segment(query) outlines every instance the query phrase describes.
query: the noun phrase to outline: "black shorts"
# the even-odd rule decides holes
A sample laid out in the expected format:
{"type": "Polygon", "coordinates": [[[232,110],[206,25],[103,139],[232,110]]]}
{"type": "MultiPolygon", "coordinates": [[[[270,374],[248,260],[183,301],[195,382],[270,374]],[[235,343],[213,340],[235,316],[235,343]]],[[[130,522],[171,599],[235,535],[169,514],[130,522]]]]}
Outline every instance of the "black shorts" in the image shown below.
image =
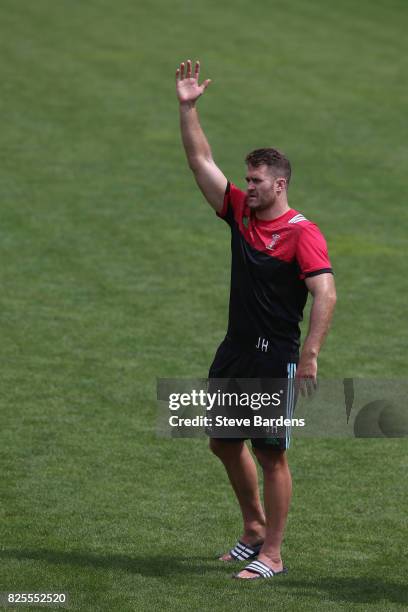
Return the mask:
{"type": "MultiPolygon", "coordinates": [[[[298,356],[283,357],[279,355],[261,352],[254,349],[245,349],[226,337],[218,348],[209,372],[208,379],[215,379],[228,379],[228,391],[234,390],[235,379],[250,379],[254,378],[261,379],[262,390],[271,394],[279,389],[282,394],[282,404],[285,417],[292,419],[295,405],[295,390],[294,381],[298,360],[298,356]]],[[[279,436],[258,437],[250,438],[253,448],[284,450],[290,447],[291,427],[282,427],[279,436]]],[[[248,438],[236,437],[223,437],[222,439],[232,442],[240,441],[248,438]]],[[[211,380],[208,386],[211,390],[211,380]]]]}

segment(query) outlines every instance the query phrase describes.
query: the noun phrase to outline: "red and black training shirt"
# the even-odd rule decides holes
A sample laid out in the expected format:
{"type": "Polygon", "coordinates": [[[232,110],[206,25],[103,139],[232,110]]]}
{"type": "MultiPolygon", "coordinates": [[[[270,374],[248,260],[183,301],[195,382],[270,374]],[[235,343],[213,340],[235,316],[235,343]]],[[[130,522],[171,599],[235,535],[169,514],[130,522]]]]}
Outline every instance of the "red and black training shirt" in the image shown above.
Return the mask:
{"type": "Polygon", "coordinates": [[[300,338],[299,323],[302,319],[308,292],[304,279],[319,274],[332,272],[325,239],[317,226],[293,208],[272,221],[259,220],[247,205],[245,192],[228,182],[221,213],[216,213],[230,225],[232,258],[228,332],[227,337],[242,346],[274,354],[280,358],[296,358],[299,352],[300,338]]]}

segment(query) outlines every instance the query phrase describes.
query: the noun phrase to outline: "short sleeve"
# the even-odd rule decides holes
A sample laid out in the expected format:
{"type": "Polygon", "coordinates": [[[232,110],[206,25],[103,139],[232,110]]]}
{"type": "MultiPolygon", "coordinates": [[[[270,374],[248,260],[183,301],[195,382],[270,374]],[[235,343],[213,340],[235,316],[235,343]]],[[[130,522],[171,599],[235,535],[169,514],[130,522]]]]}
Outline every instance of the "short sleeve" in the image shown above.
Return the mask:
{"type": "Polygon", "coordinates": [[[327,245],[324,236],[315,224],[309,222],[305,223],[299,223],[298,228],[298,237],[296,251],[296,257],[300,270],[300,278],[302,279],[324,273],[332,273],[331,263],[329,259],[327,245]]]}
{"type": "Polygon", "coordinates": [[[215,214],[231,225],[233,219],[235,219],[239,225],[244,213],[246,198],[246,194],[235,186],[233,183],[228,182],[225,192],[223,206],[221,211],[215,214]]]}

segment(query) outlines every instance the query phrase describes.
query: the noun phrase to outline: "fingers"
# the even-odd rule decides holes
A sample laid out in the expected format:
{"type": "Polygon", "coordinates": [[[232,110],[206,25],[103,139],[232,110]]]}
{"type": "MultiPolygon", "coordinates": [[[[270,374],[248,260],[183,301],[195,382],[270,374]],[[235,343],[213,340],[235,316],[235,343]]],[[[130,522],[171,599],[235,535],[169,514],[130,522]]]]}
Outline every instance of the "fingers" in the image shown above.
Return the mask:
{"type": "Polygon", "coordinates": [[[300,391],[301,396],[310,398],[314,395],[318,388],[318,384],[316,378],[312,376],[296,376],[295,383],[295,388],[297,395],[300,391]]]}
{"type": "MultiPolygon", "coordinates": [[[[192,78],[196,79],[198,81],[200,70],[200,62],[197,60],[195,64],[194,71],[194,76],[192,70],[192,61],[188,59],[186,63],[182,62],[179,67],[176,71],[176,80],[182,80],[185,78],[189,79],[192,78]]],[[[205,90],[211,80],[207,80],[203,85],[205,90]]]]}
{"type": "Polygon", "coordinates": [[[195,66],[194,75],[194,77],[198,82],[200,70],[200,63],[197,59],[195,66]]]}
{"type": "MultiPolygon", "coordinates": [[[[177,67],[176,74],[176,81],[183,80],[185,77],[185,64],[183,61],[178,69],[177,67]]],[[[191,64],[190,60],[188,60],[187,65],[188,65],[188,62],[190,62],[190,75],[191,73],[191,64]]],[[[188,66],[187,66],[187,70],[188,70],[188,66]]]]}
{"type": "Polygon", "coordinates": [[[184,79],[185,65],[184,63],[181,63],[179,68],[177,68],[175,76],[176,76],[176,82],[177,82],[184,79]]]}
{"type": "Polygon", "coordinates": [[[307,378],[305,382],[306,382],[306,393],[307,397],[311,398],[313,396],[317,389],[317,383],[315,379],[313,378],[307,378]]]}
{"type": "Polygon", "coordinates": [[[295,393],[297,397],[299,394],[299,392],[303,398],[305,394],[304,379],[300,378],[301,377],[296,376],[295,381],[295,393]]]}

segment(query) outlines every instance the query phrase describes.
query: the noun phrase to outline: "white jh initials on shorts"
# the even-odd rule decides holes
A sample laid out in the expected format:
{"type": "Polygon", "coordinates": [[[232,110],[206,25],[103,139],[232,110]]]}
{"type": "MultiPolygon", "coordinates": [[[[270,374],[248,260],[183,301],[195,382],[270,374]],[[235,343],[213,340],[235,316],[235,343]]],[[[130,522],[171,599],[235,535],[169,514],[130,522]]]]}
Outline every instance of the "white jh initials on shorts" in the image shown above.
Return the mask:
{"type": "Polygon", "coordinates": [[[261,350],[262,351],[267,352],[269,343],[266,339],[259,337],[258,339],[258,343],[256,346],[256,348],[261,350]]]}

